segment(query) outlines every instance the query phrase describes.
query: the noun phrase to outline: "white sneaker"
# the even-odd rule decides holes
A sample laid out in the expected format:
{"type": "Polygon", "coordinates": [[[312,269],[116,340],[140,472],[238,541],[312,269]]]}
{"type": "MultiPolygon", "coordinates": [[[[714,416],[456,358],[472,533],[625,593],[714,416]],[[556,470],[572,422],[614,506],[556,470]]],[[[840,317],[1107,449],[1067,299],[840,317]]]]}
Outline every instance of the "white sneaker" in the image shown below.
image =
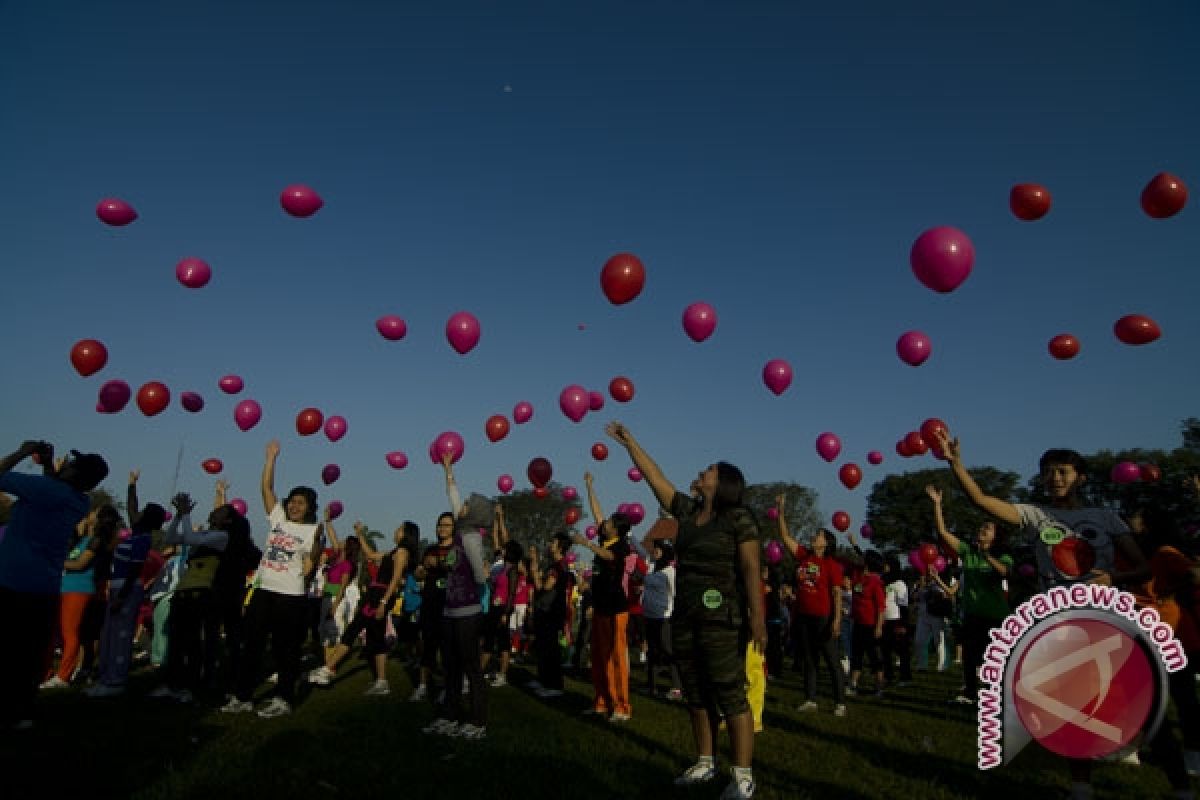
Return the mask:
{"type": "Polygon", "coordinates": [[[329,685],[335,674],[325,666],[322,666],[309,672],[307,676],[308,682],[316,685],[325,686],[329,685]]]}
{"type": "Polygon", "coordinates": [[[481,740],[486,738],[486,727],[473,725],[468,723],[460,726],[452,732],[448,734],[454,737],[471,740],[481,740]]]}
{"type": "Polygon", "coordinates": [[[422,729],[423,733],[429,734],[454,735],[458,728],[458,723],[444,718],[437,718],[429,725],[422,729]]]}
{"type": "Polygon", "coordinates": [[[418,702],[424,700],[427,695],[427,689],[425,684],[420,684],[413,692],[409,699],[410,702],[418,702]]]}
{"type": "Polygon", "coordinates": [[[69,688],[70,684],[63,680],[59,676],[55,675],[40,684],[39,688],[43,690],[69,688]]]}
{"type": "Polygon", "coordinates": [[[834,708],[833,715],[839,717],[845,717],[847,714],[847,709],[845,704],[837,704],[834,708]]]}
{"type": "Polygon", "coordinates": [[[716,778],[717,774],[715,763],[709,764],[698,762],[674,779],[675,786],[690,786],[708,782],[716,778]]]}
{"type": "Polygon", "coordinates": [[[1141,764],[1138,751],[1133,749],[1130,753],[1118,760],[1118,763],[1128,766],[1140,766],[1141,764]]]}
{"type": "Polygon", "coordinates": [[[490,682],[490,686],[493,688],[501,688],[508,685],[505,675],[501,674],[497,674],[490,682]]]}
{"type": "Polygon", "coordinates": [[[111,686],[99,683],[84,690],[84,694],[89,697],[96,698],[113,697],[123,695],[125,691],[125,686],[111,686]]]}
{"type": "Polygon", "coordinates": [[[268,676],[267,680],[269,683],[276,684],[278,681],[279,676],[277,671],[268,676]]]}
{"type": "Polygon", "coordinates": [[[618,712],[613,712],[609,718],[609,722],[614,723],[623,723],[631,720],[631,715],[629,714],[618,712]]]}
{"type": "Polygon", "coordinates": [[[174,691],[168,686],[162,685],[148,693],[147,697],[155,699],[162,699],[174,697],[174,691]]]}
{"type": "Polygon", "coordinates": [[[796,711],[803,713],[810,713],[818,711],[818,704],[813,701],[807,701],[797,706],[796,711]]]}
{"type": "Polygon", "coordinates": [[[560,697],[564,695],[564,691],[555,689],[541,689],[536,692],[537,696],[543,699],[552,699],[560,697]]]}
{"type": "Polygon", "coordinates": [[[849,674],[850,670],[850,662],[848,658],[843,658],[840,660],[840,664],[844,673],[849,674]]]}
{"type": "Polygon", "coordinates": [[[269,719],[291,714],[292,709],[289,703],[280,697],[276,696],[267,702],[257,713],[260,718],[269,719]]]}
{"type": "Polygon", "coordinates": [[[1187,772],[1192,777],[1200,777],[1200,751],[1186,750],[1184,753],[1184,759],[1187,772]]]}
{"type": "Polygon", "coordinates": [[[220,708],[220,711],[224,713],[246,713],[254,710],[252,702],[246,701],[241,701],[236,697],[231,697],[225,705],[220,708]]]}
{"type": "Polygon", "coordinates": [[[639,664],[645,664],[647,660],[647,655],[644,651],[639,654],[639,664]]]}
{"type": "Polygon", "coordinates": [[[390,694],[390,685],[386,679],[381,679],[373,682],[363,694],[370,696],[384,696],[390,694]]]}
{"type": "Polygon", "coordinates": [[[734,777],[725,789],[720,797],[720,800],[748,800],[753,797],[756,786],[753,779],[740,779],[734,777]]]}

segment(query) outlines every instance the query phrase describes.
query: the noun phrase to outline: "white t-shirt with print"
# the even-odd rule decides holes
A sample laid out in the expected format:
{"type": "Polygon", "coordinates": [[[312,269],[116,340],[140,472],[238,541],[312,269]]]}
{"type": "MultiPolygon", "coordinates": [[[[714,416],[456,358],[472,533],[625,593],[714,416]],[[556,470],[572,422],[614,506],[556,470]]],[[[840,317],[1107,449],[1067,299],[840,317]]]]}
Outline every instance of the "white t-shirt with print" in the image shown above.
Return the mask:
{"type": "Polygon", "coordinates": [[[1115,563],[1115,542],[1130,530],[1115,511],[1097,508],[1064,509],[1024,504],[1015,504],[1020,518],[1020,536],[1034,545],[1040,590],[1086,581],[1090,573],[1097,570],[1112,573],[1115,563]]]}
{"type": "Polygon", "coordinates": [[[258,575],[258,585],[260,589],[286,595],[301,596],[305,595],[304,559],[311,553],[319,524],[296,523],[288,521],[282,505],[278,503],[268,516],[269,529],[258,575]]]}
{"type": "Polygon", "coordinates": [[[885,620],[901,620],[901,607],[908,607],[908,588],[904,580],[898,579],[886,585],[885,590],[885,620]]]}

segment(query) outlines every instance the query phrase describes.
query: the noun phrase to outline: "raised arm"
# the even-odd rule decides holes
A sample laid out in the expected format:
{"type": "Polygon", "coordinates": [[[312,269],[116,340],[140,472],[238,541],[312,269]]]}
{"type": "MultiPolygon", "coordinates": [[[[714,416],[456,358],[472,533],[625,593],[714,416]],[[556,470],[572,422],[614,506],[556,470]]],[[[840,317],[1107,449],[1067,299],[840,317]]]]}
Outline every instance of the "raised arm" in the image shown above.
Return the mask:
{"type": "Polygon", "coordinates": [[[223,479],[218,479],[215,484],[214,505],[214,510],[221,508],[227,504],[227,492],[229,485],[227,481],[223,479]]]}
{"type": "Polygon", "coordinates": [[[267,514],[271,514],[278,503],[274,488],[274,476],[276,463],[280,450],[279,440],[272,440],[267,444],[265,461],[261,479],[261,490],[263,502],[267,514]]]}
{"type": "Polygon", "coordinates": [[[340,553],[342,546],[337,537],[333,524],[330,509],[326,505],[323,515],[323,526],[325,534],[328,536],[329,543],[332,548],[340,553]]]}
{"type": "Polygon", "coordinates": [[[949,584],[945,582],[932,564],[929,568],[929,574],[941,590],[949,597],[955,596],[958,590],[959,583],[949,584]]]}
{"type": "Polygon", "coordinates": [[[752,642],[759,653],[765,653],[767,645],[767,636],[761,579],[760,550],[759,540],[755,538],[740,543],[737,547],[737,557],[740,574],[749,607],[749,623],[752,642]]]}
{"type": "Polygon", "coordinates": [[[141,514],[137,490],[137,483],[140,477],[140,470],[135,469],[130,471],[127,490],[126,508],[131,526],[136,524],[140,518],[141,514]]]}
{"type": "Polygon", "coordinates": [[[791,534],[789,530],[785,515],[786,499],[786,494],[782,493],[777,496],[776,501],[778,528],[780,538],[788,549],[789,554],[797,554],[800,544],[791,534]]]}
{"type": "Polygon", "coordinates": [[[957,554],[960,546],[960,539],[946,529],[942,505],[943,493],[939,488],[928,484],[925,489],[933,504],[936,531],[940,538],[951,552],[957,554]]]}
{"type": "Polygon", "coordinates": [[[599,502],[594,490],[593,481],[593,475],[589,472],[585,472],[584,481],[588,499],[589,507],[593,520],[597,527],[601,526],[605,519],[599,502]]]}
{"type": "Polygon", "coordinates": [[[669,510],[677,490],[663,474],[658,466],[642,448],[629,431],[619,422],[614,421],[608,424],[605,429],[607,434],[624,447],[652,490],[662,508],[669,510]]]}
{"type": "Polygon", "coordinates": [[[494,551],[499,552],[504,548],[509,541],[510,537],[506,524],[504,512],[502,505],[497,503],[494,509],[494,524],[492,529],[493,545],[494,551]]]}
{"type": "Polygon", "coordinates": [[[356,521],[354,524],[355,535],[359,541],[364,557],[368,560],[375,562],[380,562],[383,558],[383,554],[374,548],[368,535],[369,529],[360,521],[356,521]]]}
{"type": "Polygon", "coordinates": [[[15,451],[2,459],[0,459],[0,474],[6,473],[10,471],[26,458],[39,451],[43,443],[35,440],[27,440],[15,451]]]}
{"type": "Polygon", "coordinates": [[[938,445],[946,457],[957,480],[972,504],[1002,522],[1016,526],[1021,522],[1019,513],[1014,505],[1006,501],[990,496],[983,492],[964,466],[962,460],[958,438],[951,439],[947,431],[940,429],[936,433],[938,445]]]}
{"type": "Polygon", "coordinates": [[[616,558],[612,551],[589,540],[581,534],[576,533],[571,536],[573,543],[589,550],[599,559],[607,561],[612,561],[616,558]]]}
{"type": "Polygon", "coordinates": [[[461,496],[456,483],[453,471],[451,454],[443,453],[441,462],[444,469],[445,477],[446,490],[451,513],[457,518],[462,508],[462,503],[461,496]]]}

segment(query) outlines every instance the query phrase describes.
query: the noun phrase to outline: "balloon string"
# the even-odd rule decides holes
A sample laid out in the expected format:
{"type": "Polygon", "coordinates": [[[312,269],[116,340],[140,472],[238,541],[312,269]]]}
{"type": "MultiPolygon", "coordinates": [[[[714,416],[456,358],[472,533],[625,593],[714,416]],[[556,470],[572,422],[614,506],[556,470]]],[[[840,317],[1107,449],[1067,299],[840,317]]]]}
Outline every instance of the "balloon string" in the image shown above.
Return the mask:
{"type": "Polygon", "coordinates": [[[172,486],[169,497],[174,499],[177,489],[178,479],[179,477],[184,449],[184,444],[182,439],[177,456],[177,461],[174,474],[172,486]]]}

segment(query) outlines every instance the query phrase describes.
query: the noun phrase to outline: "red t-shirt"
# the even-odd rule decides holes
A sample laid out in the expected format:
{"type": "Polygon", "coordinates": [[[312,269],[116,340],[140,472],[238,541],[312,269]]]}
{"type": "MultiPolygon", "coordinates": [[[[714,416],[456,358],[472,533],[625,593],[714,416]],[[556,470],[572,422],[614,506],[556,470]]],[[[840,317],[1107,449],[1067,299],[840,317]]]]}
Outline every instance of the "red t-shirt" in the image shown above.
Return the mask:
{"type": "Polygon", "coordinates": [[[885,607],[885,595],[882,581],[879,575],[873,573],[857,576],[852,585],[852,614],[855,624],[874,626],[885,607]]]}
{"type": "Polygon", "coordinates": [[[794,611],[799,614],[812,616],[827,617],[832,613],[832,592],[840,590],[842,579],[841,567],[834,559],[827,557],[818,557],[803,546],[798,544],[793,555],[796,562],[794,611]]]}

